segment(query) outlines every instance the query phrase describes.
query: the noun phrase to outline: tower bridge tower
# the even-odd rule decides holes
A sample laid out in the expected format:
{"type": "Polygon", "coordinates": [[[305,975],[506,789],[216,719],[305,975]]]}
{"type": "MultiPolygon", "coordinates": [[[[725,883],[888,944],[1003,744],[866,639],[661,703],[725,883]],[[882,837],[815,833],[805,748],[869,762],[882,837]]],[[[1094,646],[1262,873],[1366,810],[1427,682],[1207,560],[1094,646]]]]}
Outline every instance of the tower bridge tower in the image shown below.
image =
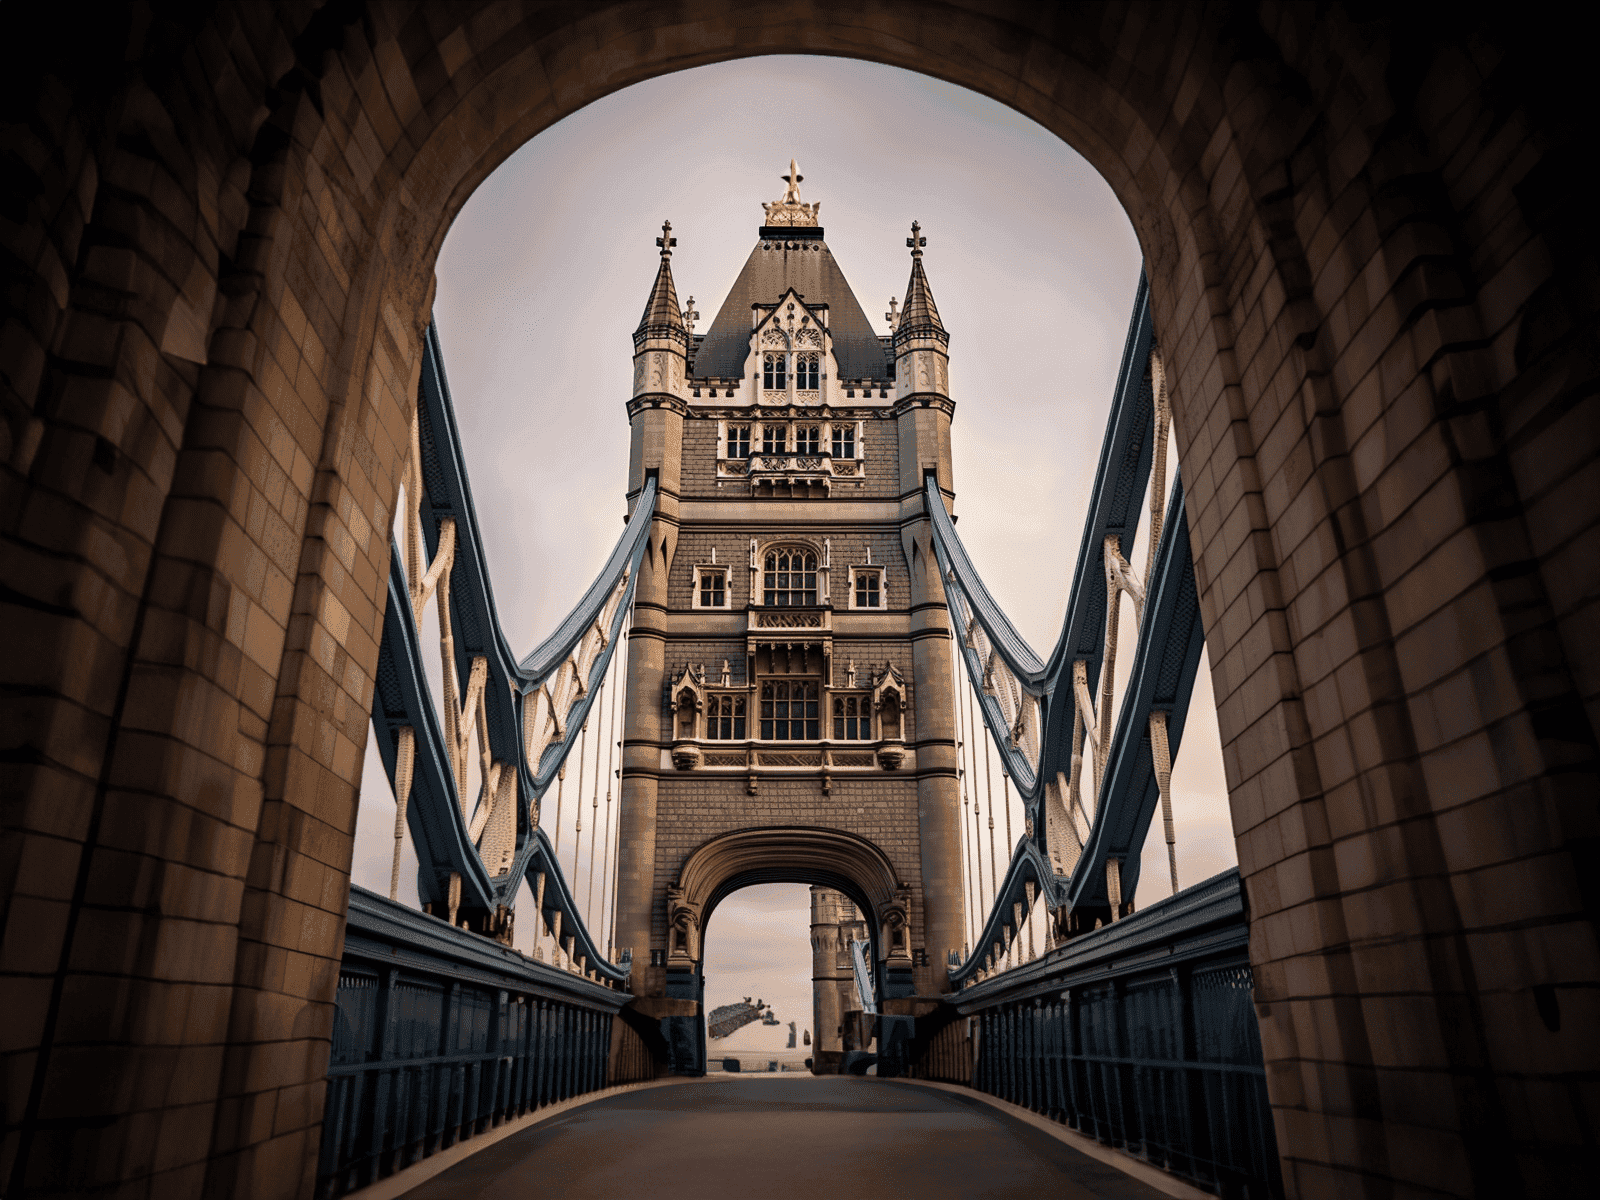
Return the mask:
{"type": "Polygon", "coordinates": [[[694,310],[680,308],[672,272],[675,239],[664,225],[657,274],[634,338],[629,500],[654,476],[660,499],[637,586],[629,657],[621,798],[616,940],[633,951],[633,991],[642,1014],[665,1019],[674,1070],[702,1071],[702,933],[718,901],[750,882],[793,881],[834,889],[858,907],[871,942],[886,1056],[943,989],[948,954],[962,949],[964,924],[950,621],[924,509],[924,478],[933,472],[948,503],[953,499],[946,334],[922,262],[926,238],[912,225],[910,282],[887,337],[875,331],[827,245],[816,202],[803,202],[793,164],[781,199],[768,204],[750,256],[705,333],[693,333],[694,310]]]}

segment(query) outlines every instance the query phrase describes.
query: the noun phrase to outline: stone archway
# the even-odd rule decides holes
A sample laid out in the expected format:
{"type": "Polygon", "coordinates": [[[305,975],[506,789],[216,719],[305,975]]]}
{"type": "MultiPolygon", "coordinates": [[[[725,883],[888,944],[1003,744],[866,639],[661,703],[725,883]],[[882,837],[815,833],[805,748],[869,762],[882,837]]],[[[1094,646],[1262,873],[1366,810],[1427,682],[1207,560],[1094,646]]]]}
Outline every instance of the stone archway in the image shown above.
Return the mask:
{"type": "Polygon", "coordinates": [[[766,827],[732,831],[709,839],[686,857],[675,884],[667,888],[667,923],[671,933],[667,950],[667,966],[689,969],[702,958],[701,933],[717,905],[735,890],[760,883],[788,882],[823,885],[846,893],[869,914],[879,959],[886,963],[910,968],[911,956],[906,938],[912,890],[901,880],[890,858],[867,838],[842,830],[812,827],[766,827]]]}
{"type": "Polygon", "coordinates": [[[1570,1011],[1596,980],[1593,811],[1600,654],[1592,637],[1595,443],[1593,229],[1563,181],[1582,177],[1562,38],[1455,17],[1427,33],[1325,7],[1195,8],[1169,20],[1142,8],[710,0],[698,6],[338,3],[317,7],[129,5],[91,24],[63,8],[0,19],[38,22],[31,36],[8,36],[6,245],[16,280],[4,302],[0,507],[8,626],[4,965],[13,989],[0,1172],[31,1187],[88,1190],[142,1179],[167,1196],[292,1194],[313,1157],[392,511],[438,245],[467,194],[520,143],[589,100],[653,74],[780,50],[852,56],[929,73],[1006,101],[1085,153],[1126,205],[1144,247],[1169,374],[1241,864],[1249,888],[1261,1029],[1289,1187],[1521,1192],[1580,1169],[1573,1082],[1600,1064],[1570,1011]]]}
{"type": "Polygon", "coordinates": [[[889,856],[871,840],[841,829],[807,827],[760,827],[732,831],[708,839],[686,856],[675,882],[666,888],[665,997],[637,1001],[641,1011],[660,1019],[669,1049],[670,1066],[675,1072],[697,1074],[704,1071],[703,934],[716,907],[731,894],[750,885],[786,882],[826,886],[848,895],[866,916],[873,947],[874,987],[892,1015],[881,1019],[900,1051],[912,1028],[910,1008],[891,1001],[914,992],[909,936],[914,891],[901,878],[889,856]]]}

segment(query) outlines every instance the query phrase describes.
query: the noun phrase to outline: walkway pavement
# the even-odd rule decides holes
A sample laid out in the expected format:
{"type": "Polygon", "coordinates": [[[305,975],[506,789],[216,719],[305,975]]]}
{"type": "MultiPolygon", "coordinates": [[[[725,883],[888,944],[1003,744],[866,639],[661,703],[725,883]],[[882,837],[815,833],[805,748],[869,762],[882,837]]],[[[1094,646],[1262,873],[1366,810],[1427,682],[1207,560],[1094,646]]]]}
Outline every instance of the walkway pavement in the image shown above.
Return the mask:
{"type": "Polygon", "coordinates": [[[490,1145],[405,1194],[406,1200],[517,1200],[523,1197],[559,1197],[563,1200],[769,1200],[894,1200],[901,1197],[929,1200],[1048,1196],[1052,1200],[1100,1198],[1165,1198],[1165,1194],[1071,1148],[1047,1133],[974,1097],[890,1080],[777,1076],[758,1079],[707,1078],[611,1096],[554,1117],[490,1145]]]}

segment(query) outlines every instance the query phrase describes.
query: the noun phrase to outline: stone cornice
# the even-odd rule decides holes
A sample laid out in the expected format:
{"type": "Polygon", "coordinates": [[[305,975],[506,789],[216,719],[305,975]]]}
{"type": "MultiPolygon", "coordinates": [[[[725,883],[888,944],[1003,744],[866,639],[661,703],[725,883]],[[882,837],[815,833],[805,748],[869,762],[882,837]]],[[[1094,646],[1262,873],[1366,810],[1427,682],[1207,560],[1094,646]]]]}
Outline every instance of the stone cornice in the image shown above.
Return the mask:
{"type": "Polygon", "coordinates": [[[890,410],[891,416],[898,417],[916,408],[936,408],[953,418],[956,406],[955,401],[949,397],[938,393],[914,392],[897,401],[890,410]]]}
{"type": "Polygon", "coordinates": [[[668,393],[643,393],[632,398],[627,402],[626,407],[630,420],[641,412],[653,409],[666,409],[680,416],[688,416],[689,407],[683,399],[668,393]]]}

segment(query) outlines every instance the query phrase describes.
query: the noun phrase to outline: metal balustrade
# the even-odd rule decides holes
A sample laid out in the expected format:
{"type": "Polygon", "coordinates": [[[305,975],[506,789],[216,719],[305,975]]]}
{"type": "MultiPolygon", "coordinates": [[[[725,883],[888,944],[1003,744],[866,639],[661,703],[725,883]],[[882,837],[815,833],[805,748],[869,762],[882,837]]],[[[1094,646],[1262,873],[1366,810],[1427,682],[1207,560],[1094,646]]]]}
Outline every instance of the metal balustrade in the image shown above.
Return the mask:
{"type": "Polygon", "coordinates": [[[919,1038],[912,1076],[964,1084],[1037,1112],[1227,1197],[1279,1197],[1283,1192],[1252,992],[1243,886],[1236,870],[1230,870],[959,994],[919,1038]]]}
{"type": "Polygon", "coordinates": [[[654,1077],[653,1059],[636,1031],[615,1015],[631,997],[406,907],[353,886],[337,998],[316,1192],[319,1197],[341,1196],[524,1113],[605,1087],[654,1077]]]}

